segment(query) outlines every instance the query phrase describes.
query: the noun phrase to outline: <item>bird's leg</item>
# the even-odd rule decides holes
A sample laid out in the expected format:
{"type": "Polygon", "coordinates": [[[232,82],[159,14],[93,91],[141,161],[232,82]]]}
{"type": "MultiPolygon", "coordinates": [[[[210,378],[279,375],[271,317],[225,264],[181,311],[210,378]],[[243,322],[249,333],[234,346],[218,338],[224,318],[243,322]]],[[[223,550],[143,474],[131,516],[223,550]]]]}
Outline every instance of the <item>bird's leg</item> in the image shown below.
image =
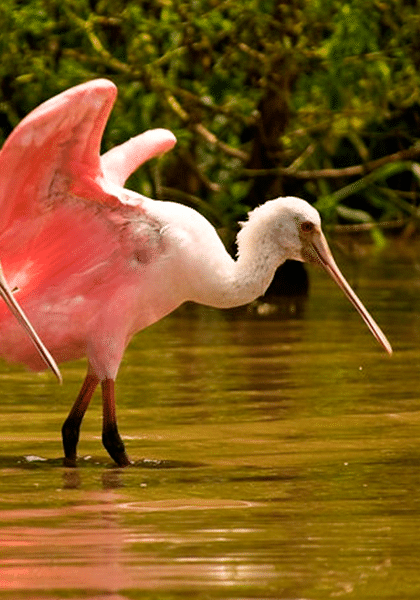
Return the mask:
{"type": "Polygon", "coordinates": [[[62,437],[65,456],[64,461],[65,466],[76,467],[77,447],[81,423],[90,401],[100,380],[95,375],[88,373],[77,398],[62,428],[62,437]]]}
{"type": "Polygon", "coordinates": [[[101,381],[102,388],[103,410],[103,427],[102,438],[103,444],[111,457],[116,462],[118,466],[123,467],[130,465],[131,462],[126,453],[124,444],[118,432],[115,408],[115,383],[113,379],[105,379],[101,381]]]}

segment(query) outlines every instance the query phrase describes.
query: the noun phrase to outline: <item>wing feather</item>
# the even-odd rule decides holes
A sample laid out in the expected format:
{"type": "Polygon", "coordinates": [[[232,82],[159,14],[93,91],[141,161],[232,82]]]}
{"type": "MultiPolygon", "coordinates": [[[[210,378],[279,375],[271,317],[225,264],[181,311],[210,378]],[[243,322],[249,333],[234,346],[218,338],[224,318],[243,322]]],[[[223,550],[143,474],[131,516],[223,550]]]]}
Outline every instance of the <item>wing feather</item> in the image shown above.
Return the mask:
{"type": "Polygon", "coordinates": [[[106,179],[122,187],[130,175],[141,165],[152,158],[161,154],[171,149],[176,143],[176,138],[169,130],[163,129],[153,129],[145,132],[110,150],[101,157],[102,168],[106,179]]]}
{"type": "Polygon", "coordinates": [[[5,231],[12,221],[34,217],[39,213],[41,202],[47,198],[58,173],[62,181],[67,181],[71,192],[93,200],[110,203],[118,203],[117,199],[104,188],[102,171],[99,153],[102,136],[117,93],[115,85],[108,80],[98,79],[72,88],[50,99],[38,107],[22,120],[6,141],[0,153],[0,231],[5,231]]]}

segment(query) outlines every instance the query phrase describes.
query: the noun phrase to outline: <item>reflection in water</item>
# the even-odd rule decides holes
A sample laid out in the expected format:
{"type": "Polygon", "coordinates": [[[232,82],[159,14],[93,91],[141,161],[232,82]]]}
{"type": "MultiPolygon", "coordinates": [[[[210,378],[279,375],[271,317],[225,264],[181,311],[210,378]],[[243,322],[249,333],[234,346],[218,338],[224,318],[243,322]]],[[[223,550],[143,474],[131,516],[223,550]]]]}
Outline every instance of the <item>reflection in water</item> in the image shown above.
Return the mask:
{"type": "MultiPolygon", "coordinates": [[[[193,533],[183,530],[166,532],[148,523],[132,528],[126,522],[125,515],[141,517],[150,513],[170,513],[177,522],[179,512],[187,512],[190,518],[194,511],[227,511],[244,510],[252,506],[250,502],[238,501],[187,499],[147,502],[123,502],[121,496],[114,490],[116,481],[121,485],[121,473],[113,471],[111,478],[104,477],[104,485],[112,484],[112,489],[86,494],[83,499],[90,504],[33,511],[26,509],[0,511],[1,521],[13,521],[15,525],[1,528],[0,543],[5,552],[0,569],[1,590],[35,590],[45,588],[51,590],[88,589],[116,593],[120,590],[138,587],[142,589],[165,589],[172,586],[179,587],[179,581],[203,582],[206,586],[225,581],[260,580],[271,570],[243,564],[243,560],[224,560],[214,557],[185,556],[177,558],[156,555],[155,547],[212,543],[216,537],[229,535],[229,531],[211,530],[193,533]],[[29,518],[33,521],[30,525],[24,524],[29,518]],[[68,522],[66,527],[61,527],[61,522],[68,522]],[[49,527],[41,522],[49,521],[49,527]]],[[[249,532],[238,529],[236,535],[249,532]]],[[[65,476],[66,483],[71,474],[67,472],[65,476]]]]}
{"type": "Polygon", "coordinates": [[[68,364],[63,370],[66,386],[58,394],[48,375],[25,374],[18,368],[2,365],[0,476],[0,599],[56,600],[60,598],[93,599],[278,598],[415,598],[420,595],[419,472],[420,409],[416,366],[419,362],[420,281],[412,255],[372,255],[358,269],[356,282],[350,270],[343,269],[396,348],[392,360],[381,352],[353,309],[323,274],[313,273],[311,296],[299,302],[289,297],[284,304],[265,302],[229,313],[188,306],[135,338],[121,369],[118,404],[120,428],[135,464],[127,470],[113,469],[100,444],[101,409],[98,395],[85,418],[79,449],[84,457],[76,470],[61,467],[60,427],[84,374],[84,363],[68,364]]]}

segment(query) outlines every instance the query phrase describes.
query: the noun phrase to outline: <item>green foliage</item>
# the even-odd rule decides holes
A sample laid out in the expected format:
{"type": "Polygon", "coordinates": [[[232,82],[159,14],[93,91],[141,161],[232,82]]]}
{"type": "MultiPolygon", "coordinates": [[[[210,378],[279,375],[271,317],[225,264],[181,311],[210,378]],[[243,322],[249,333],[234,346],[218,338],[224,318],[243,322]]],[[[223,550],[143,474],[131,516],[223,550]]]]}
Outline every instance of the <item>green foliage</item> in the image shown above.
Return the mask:
{"type": "Polygon", "coordinates": [[[104,150],[150,127],[169,127],[179,139],[177,149],[158,164],[148,165],[132,178],[129,185],[144,193],[161,195],[198,206],[218,226],[228,226],[244,213],[247,207],[279,193],[300,195],[316,203],[329,222],[400,220],[415,218],[419,197],[419,182],[412,162],[420,153],[415,144],[420,136],[420,124],[406,125],[420,107],[420,50],[418,2],[405,0],[246,0],[128,0],[3,0],[0,7],[0,52],[0,138],[2,142],[21,118],[39,103],[73,85],[97,77],[108,77],[119,86],[119,97],[104,139],[104,150]],[[391,154],[390,164],[374,162],[391,154]],[[409,150],[409,157],[397,153],[409,150]]]}

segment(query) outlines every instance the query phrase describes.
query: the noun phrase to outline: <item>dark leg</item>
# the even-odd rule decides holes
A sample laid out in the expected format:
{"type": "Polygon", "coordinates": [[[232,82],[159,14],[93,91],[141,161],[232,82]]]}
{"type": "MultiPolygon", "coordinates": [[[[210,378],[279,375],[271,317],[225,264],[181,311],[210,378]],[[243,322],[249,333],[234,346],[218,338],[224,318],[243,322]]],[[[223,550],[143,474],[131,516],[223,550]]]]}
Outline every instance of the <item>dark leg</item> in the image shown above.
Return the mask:
{"type": "Polygon", "coordinates": [[[62,428],[62,437],[65,456],[64,462],[65,466],[76,467],[77,447],[81,423],[93,394],[100,380],[94,375],[88,373],[85,379],[79,394],[62,428]]]}
{"type": "Polygon", "coordinates": [[[131,461],[126,454],[124,444],[118,432],[115,408],[115,382],[111,379],[106,379],[101,382],[102,387],[103,409],[103,429],[102,438],[103,444],[111,457],[116,462],[118,466],[123,467],[130,465],[131,461]]]}

